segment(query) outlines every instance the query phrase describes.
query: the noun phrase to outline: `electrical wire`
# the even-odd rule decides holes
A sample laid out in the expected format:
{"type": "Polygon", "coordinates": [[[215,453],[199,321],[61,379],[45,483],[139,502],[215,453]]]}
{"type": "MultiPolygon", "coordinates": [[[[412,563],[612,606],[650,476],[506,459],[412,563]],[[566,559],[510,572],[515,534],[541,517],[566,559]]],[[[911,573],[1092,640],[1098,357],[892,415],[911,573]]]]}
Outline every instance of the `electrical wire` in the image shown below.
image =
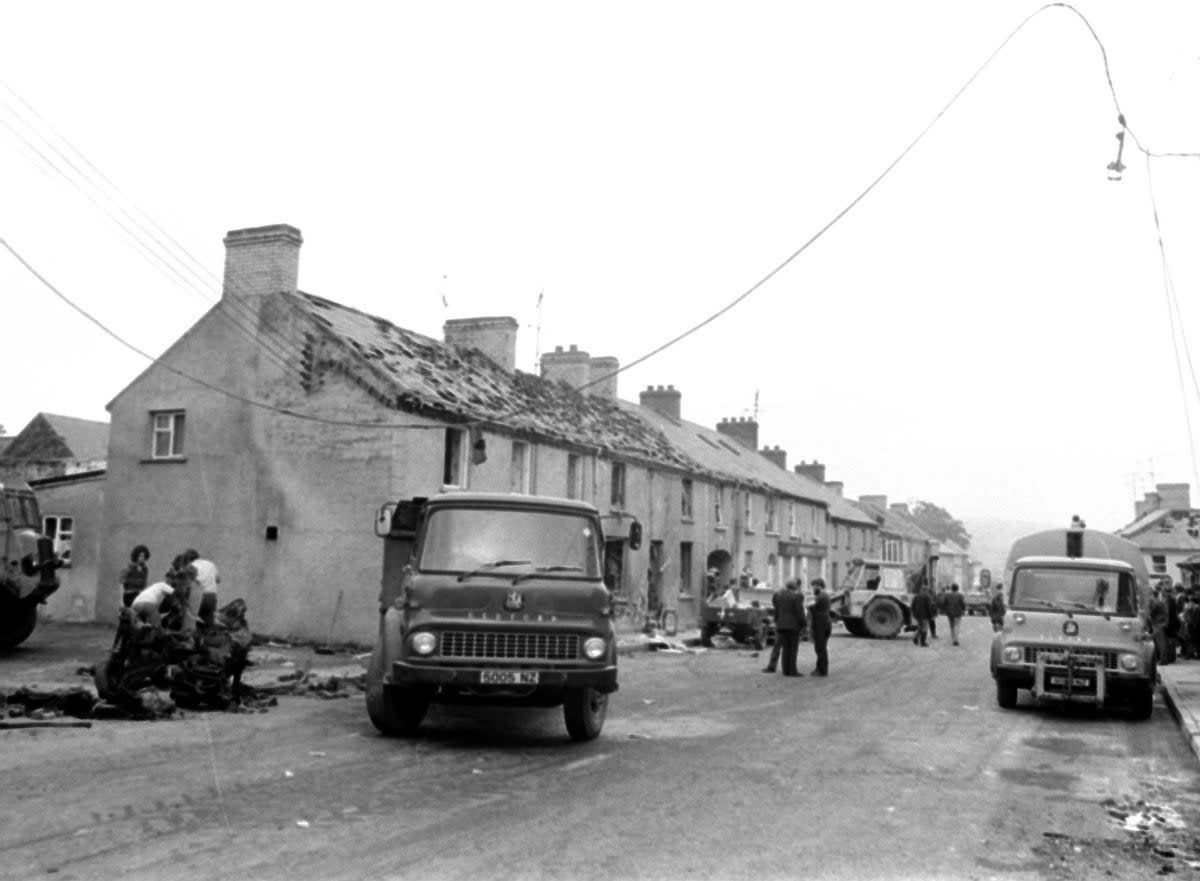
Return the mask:
{"type": "Polygon", "coordinates": [[[1185,334],[1181,325],[1177,327],[1176,320],[1178,305],[1174,292],[1161,226],[1157,202],[1152,180],[1152,158],[1148,153],[1145,157],[1154,225],[1160,256],[1169,327],[1184,410],[1184,416],[1195,485],[1200,486],[1200,469],[1198,465],[1187,390],[1177,336],[1182,338],[1187,354],[1188,364],[1192,374],[1193,385],[1199,388],[1185,334]]]}
{"type": "Polygon", "coordinates": [[[68,297],[47,279],[12,246],[0,236],[0,244],[33,276],[67,305],[121,345],[172,373],[226,397],[253,407],[287,416],[320,423],[345,427],[378,428],[397,430],[444,430],[445,425],[421,425],[406,423],[385,423],[366,421],[342,420],[308,414],[270,404],[241,395],[183,371],[153,356],[126,340],[68,297]]]}

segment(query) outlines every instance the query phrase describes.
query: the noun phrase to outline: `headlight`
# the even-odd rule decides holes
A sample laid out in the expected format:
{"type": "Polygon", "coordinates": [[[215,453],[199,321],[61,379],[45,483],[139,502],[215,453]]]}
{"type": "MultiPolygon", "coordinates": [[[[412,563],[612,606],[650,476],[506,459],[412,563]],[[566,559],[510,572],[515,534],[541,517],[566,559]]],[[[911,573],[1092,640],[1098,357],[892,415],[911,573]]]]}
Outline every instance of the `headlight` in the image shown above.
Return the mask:
{"type": "Polygon", "coordinates": [[[1006,646],[1003,650],[1003,658],[1006,663],[1018,663],[1022,661],[1023,657],[1023,651],[1021,647],[1017,646],[1006,646]]]}
{"type": "Polygon", "coordinates": [[[1121,655],[1119,660],[1121,668],[1127,671],[1134,671],[1138,669],[1139,665],[1139,657],[1131,653],[1126,653],[1121,655]]]}
{"type": "Polygon", "coordinates": [[[594,637],[586,639],[583,645],[583,650],[585,657],[591,660],[598,660],[603,656],[606,650],[606,640],[598,637],[594,637]]]}
{"type": "Polygon", "coordinates": [[[410,639],[410,644],[414,652],[419,655],[429,655],[433,653],[437,644],[437,639],[435,635],[426,631],[415,633],[410,639]]]}

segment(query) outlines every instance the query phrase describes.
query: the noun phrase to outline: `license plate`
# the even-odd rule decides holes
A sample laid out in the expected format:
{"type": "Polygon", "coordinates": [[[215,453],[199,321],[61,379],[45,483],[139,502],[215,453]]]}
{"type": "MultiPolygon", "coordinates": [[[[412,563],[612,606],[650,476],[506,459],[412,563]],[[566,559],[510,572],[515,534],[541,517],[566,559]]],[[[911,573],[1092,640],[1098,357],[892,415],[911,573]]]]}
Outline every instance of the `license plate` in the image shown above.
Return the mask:
{"type": "Polygon", "coordinates": [[[486,685],[536,685],[539,681],[539,673],[535,671],[523,671],[485,670],[480,673],[480,683],[486,685]]]}
{"type": "Polygon", "coordinates": [[[1094,688],[1094,682],[1088,678],[1057,676],[1049,676],[1049,684],[1054,686],[1067,687],[1069,682],[1070,686],[1076,688],[1094,688]]]}

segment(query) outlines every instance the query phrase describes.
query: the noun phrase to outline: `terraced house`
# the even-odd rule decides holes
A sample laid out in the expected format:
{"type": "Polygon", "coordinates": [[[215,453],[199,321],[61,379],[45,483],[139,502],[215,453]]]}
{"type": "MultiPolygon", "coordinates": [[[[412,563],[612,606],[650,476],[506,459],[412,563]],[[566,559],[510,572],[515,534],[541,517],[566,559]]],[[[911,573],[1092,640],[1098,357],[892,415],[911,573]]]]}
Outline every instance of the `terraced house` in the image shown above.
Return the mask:
{"type": "Polygon", "coordinates": [[[608,512],[632,514],[644,525],[642,548],[630,550],[623,527],[609,534],[604,567],[611,585],[636,612],[659,605],[675,613],[681,627],[694,621],[705,567],[715,563],[731,574],[745,569],[770,582],[825,573],[830,511],[846,511],[829,487],[787,470],[755,450],[757,427],[733,419],[712,430],[684,422],[653,393],[636,405],[618,399],[615,377],[581,388],[614,372],[618,362],[570,348],[544,354],[542,377],[515,370],[517,322],[504,316],[446,321],[443,340],[434,339],[334,301],[297,290],[301,233],[288,225],[229,232],[222,299],[110,403],[111,425],[98,617],[106,618],[117,609],[116,576],[133,544],[146,543],[160,560],[193,546],[222,568],[222,598],[245,597],[255,631],[300,637],[368,641],[374,636],[380,577],[380,548],[373,532],[373,511],[386,500],[437,493],[443,486],[581,498],[608,512]]]}

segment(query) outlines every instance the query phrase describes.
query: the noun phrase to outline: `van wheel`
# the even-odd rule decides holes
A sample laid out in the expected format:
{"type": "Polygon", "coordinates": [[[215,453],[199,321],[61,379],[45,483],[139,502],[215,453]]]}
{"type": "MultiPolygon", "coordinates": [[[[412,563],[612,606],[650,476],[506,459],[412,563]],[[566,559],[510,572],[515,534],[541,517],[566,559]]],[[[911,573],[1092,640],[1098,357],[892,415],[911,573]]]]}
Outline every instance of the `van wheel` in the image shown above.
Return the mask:
{"type": "Polygon", "coordinates": [[[428,694],[414,689],[384,685],[383,672],[386,662],[382,647],[377,645],[373,651],[366,678],[366,701],[368,716],[378,731],[387,736],[410,736],[415,733],[427,712],[430,703],[428,694]]]}
{"type": "Polygon", "coordinates": [[[1149,719],[1153,715],[1154,699],[1154,685],[1148,685],[1134,694],[1130,702],[1130,715],[1132,719],[1141,721],[1149,719]]]}
{"type": "Polygon", "coordinates": [[[996,690],[997,704],[1004,709],[1013,709],[1017,706],[1018,696],[1018,690],[1017,686],[1007,683],[1001,682],[996,682],[996,690]]]}
{"type": "Polygon", "coordinates": [[[608,701],[608,695],[589,687],[567,689],[563,706],[565,724],[570,737],[577,741],[586,741],[596,738],[601,732],[606,716],[608,701]]]}

